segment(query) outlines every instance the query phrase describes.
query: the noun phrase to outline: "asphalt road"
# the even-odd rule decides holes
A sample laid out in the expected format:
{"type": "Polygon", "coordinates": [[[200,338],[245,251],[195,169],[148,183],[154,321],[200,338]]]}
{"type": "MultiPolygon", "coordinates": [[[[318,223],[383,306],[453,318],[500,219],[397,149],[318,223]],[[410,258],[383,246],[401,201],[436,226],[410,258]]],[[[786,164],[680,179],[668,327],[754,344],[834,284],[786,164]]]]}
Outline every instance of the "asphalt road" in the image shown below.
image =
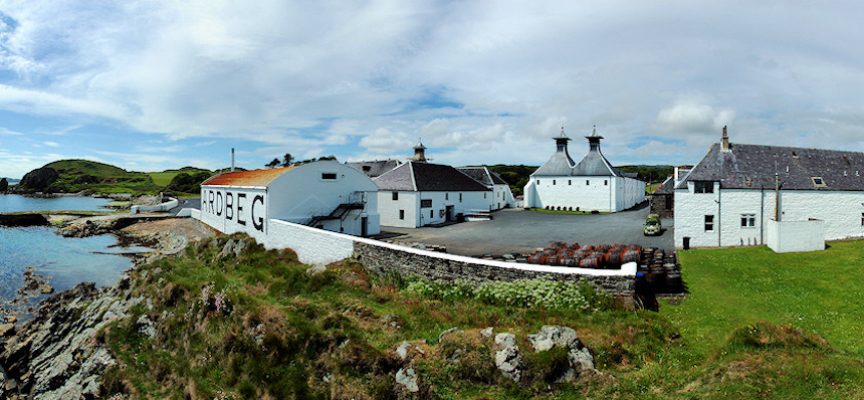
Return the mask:
{"type": "Polygon", "coordinates": [[[193,198],[189,199],[181,199],[179,206],[172,209],[167,212],[175,215],[184,208],[200,209],[200,198],[193,198]]]}
{"type": "Polygon", "coordinates": [[[439,228],[427,227],[414,229],[382,227],[385,232],[401,234],[396,240],[446,246],[450,253],[474,256],[486,254],[527,253],[556,241],[585,244],[608,244],[617,243],[656,247],[670,250],[674,249],[673,229],[673,219],[661,220],[665,231],[661,236],[645,237],[642,232],[642,227],[649,210],[645,205],[637,209],[617,213],[590,215],[553,214],[517,209],[506,209],[493,213],[494,219],[490,221],[460,223],[439,228]]]}

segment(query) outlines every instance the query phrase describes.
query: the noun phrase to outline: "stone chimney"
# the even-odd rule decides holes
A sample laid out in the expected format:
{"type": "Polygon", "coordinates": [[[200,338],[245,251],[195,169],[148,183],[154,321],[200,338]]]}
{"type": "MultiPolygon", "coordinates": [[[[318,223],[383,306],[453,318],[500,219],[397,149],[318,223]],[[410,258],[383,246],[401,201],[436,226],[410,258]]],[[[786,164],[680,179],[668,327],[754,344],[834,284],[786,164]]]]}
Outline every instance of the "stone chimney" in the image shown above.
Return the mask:
{"type": "Polygon", "coordinates": [[[418,141],[418,144],[413,147],[414,151],[414,155],[408,160],[419,162],[426,162],[427,160],[425,153],[426,147],[422,143],[422,139],[418,141]]]}
{"type": "Polygon", "coordinates": [[[727,130],[727,126],[724,125],[722,132],[721,145],[721,149],[724,151],[730,151],[731,149],[728,135],[727,130]]]}

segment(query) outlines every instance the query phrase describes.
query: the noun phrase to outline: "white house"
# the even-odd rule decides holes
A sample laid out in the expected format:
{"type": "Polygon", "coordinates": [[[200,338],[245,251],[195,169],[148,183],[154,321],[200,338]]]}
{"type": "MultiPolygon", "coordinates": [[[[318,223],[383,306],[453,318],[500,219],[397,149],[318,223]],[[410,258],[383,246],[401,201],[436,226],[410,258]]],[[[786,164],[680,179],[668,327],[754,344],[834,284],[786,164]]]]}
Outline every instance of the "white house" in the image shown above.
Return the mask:
{"type": "Polygon", "coordinates": [[[645,201],[645,182],[637,179],[635,174],[625,173],[611,166],[600,150],[600,142],[604,137],[596,135],[596,129],[591,135],[586,137],[589,143],[589,151],[578,164],[573,161],[568,152],[568,143],[571,139],[567,137],[562,129],[561,135],[554,138],[556,145],[556,151],[549,160],[532,174],[524,189],[524,208],[541,208],[558,210],[615,212],[625,210],[645,201]]]}
{"type": "Polygon", "coordinates": [[[371,179],[358,170],[334,161],[320,161],[311,163],[281,168],[226,173],[211,178],[201,184],[201,220],[224,233],[246,232],[254,236],[267,235],[270,219],[292,222],[357,236],[368,236],[380,233],[380,221],[377,204],[377,187],[371,179]]]}
{"type": "Polygon", "coordinates": [[[864,236],[864,153],[828,150],[730,143],[725,126],[721,142],[713,144],[706,155],[681,181],[675,188],[675,241],[678,248],[687,245],[694,247],[740,246],[765,244],[778,251],[817,250],[824,247],[824,240],[840,239],[864,236]]]}
{"type": "Polygon", "coordinates": [[[411,160],[373,179],[378,186],[378,203],[382,226],[387,226],[413,228],[427,225],[459,220],[461,216],[476,211],[489,211],[494,192],[469,176],[450,166],[411,160]]]}
{"type": "Polygon", "coordinates": [[[493,192],[489,200],[489,210],[498,210],[504,208],[511,208],[516,207],[516,202],[509,185],[502,177],[488,168],[488,167],[483,166],[479,167],[459,167],[457,169],[484,185],[493,192]]]}

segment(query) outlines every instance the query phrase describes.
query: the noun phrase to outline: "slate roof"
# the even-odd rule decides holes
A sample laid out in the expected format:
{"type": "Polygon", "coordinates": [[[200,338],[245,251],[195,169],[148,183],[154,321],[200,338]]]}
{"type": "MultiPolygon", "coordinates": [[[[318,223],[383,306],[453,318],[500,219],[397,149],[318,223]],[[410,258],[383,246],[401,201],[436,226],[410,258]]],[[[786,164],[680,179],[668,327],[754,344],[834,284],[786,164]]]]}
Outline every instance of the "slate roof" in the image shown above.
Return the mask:
{"type": "Polygon", "coordinates": [[[531,176],[615,176],[633,178],[637,177],[634,174],[624,173],[612,167],[600,150],[599,141],[602,137],[596,136],[596,133],[588,137],[590,144],[589,151],[579,163],[575,163],[570,156],[567,146],[568,138],[562,134],[562,136],[555,138],[556,142],[556,151],[547,162],[535,171],[531,176]]]}
{"type": "Polygon", "coordinates": [[[704,157],[679,184],[677,188],[687,188],[686,181],[721,181],[721,188],[744,189],[775,188],[775,172],[778,173],[783,190],[859,191],[864,191],[864,153],[843,151],[788,147],[740,144],[731,144],[730,151],[722,151],[719,143],[714,143],[704,157]],[[822,177],[825,187],[817,187],[813,181],[812,177],[822,177]]]}
{"type": "Polygon", "coordinates": [[[400,191],[490,191],[487,187],[452,166],[409,161],[373,179],[380,190],[400,191]]]}
{"type": "Polygon", "coordinates": [[[203,182],[200,186],[232,186],[255,187],[267,187],[270,183],[283,174],[296,168],[296,166],[290,166],[288,167],[242,171],[228,172],[210,178],[203,182]]]}
{"type": "Polygon", "coordinates": [[[395,168],[402,163],[398,160],[377,160],[373,161],[349,162],[345,164],[362,172],[371,178],[379,176],[395,168]]]}
{"type": "Polygon", "coordinates": [[[674,181],[673,177],[669,177],[652,193],[658,195],[673,194],[674,190],[674,181]]]}
{"type": "Polygon", "coordinates": [[[496,184],[507,184],[500,175],[488,169],[490,168],[483,166],[485,167],[459,167],[457,169],[479,182],[487,186],[492,186],[496,184]]]}

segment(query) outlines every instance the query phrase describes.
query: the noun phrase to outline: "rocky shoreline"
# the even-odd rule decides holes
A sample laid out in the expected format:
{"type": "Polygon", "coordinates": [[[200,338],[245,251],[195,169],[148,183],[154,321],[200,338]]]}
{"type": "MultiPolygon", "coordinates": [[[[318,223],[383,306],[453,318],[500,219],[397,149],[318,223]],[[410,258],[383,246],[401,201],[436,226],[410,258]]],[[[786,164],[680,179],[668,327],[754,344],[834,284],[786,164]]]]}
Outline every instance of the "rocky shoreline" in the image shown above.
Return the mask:
{"type": "MultiPolygon", "coordinates": [[[[13,316],[0,326],[0,399],[53,399],[98,398],[102,373],[115,362],[99,336],[100,330],[113,321],[126,316],[131,308],[145,301],[142,297],[132,297],[127,270],[115,286],[100,289],[91,283],[84,283],[43,300],[31,319],[21,323],[13,316]]],[[[201,229],[190,219],[148,220],[137,219],[131,224],[106,223],[95,229],[71,230],[76,235],[84,235],[110,233],[116,235],[124,245],[143,245],[153,248],[153,252],[137,256],[130,271],[142,264],[163,256],[179,252],[191,241],[213,235],[212,231],[201,229]]],[[[25,286],[20,295],[26,296],[35,290],[41,293],[53,291],[45,278],[30,270],[25,275],[25,286]]],[[[96,224],[81,223],[85,226],[92,226],[96,224]]]]}

